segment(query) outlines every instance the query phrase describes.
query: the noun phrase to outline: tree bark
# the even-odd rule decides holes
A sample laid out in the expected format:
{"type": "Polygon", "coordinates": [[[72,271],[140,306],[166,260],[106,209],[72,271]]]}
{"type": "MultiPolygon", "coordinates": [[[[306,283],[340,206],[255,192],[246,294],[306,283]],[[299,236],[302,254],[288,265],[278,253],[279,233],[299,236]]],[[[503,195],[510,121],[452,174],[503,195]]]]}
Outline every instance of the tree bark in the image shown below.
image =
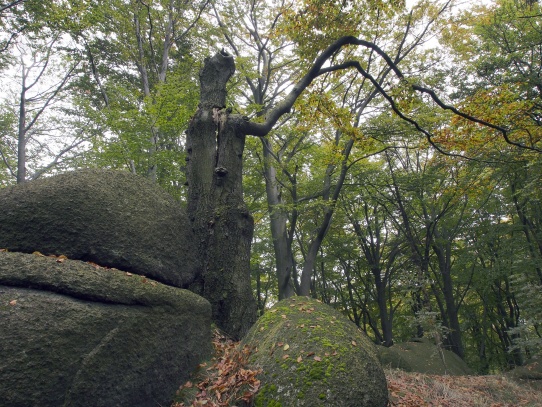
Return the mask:
{"type": "Polygon", "coordinates": [[[201,260],[202,272],[198,284],[192,288],[209,300],[212,306],[213,318],[217,326],[235,339],[241,338],[256,320],[256,303],[253,297],[250,278],[250,248],[253,231],[253,220],[243,200],[242,177],[242,160],[245,141],[244,119],[237,115],[231,115],[225,107],[227,82],[235,70],[234,59],[223,51],[206,60],[200,75],[200,105],[190,124],[187,135],[188,212],[198,246],[198,255],[201,260]]]}

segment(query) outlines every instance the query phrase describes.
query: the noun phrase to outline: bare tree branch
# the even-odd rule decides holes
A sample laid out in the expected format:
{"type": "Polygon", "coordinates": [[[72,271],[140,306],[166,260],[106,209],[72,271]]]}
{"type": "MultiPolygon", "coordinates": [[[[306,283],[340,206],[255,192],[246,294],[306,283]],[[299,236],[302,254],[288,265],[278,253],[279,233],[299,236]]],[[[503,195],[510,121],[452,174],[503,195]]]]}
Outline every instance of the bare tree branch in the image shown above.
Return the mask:
{"type": "MultiPolygon", "coordinates": [[[[442,154],[464,158],[468,158],[462,155],[446,152],[432,140],[433,135],[419,125],[416,121],[402,113],[391,96],[386,92],[376,79],[366,72],[358,61],[351,61],[329,67],[322,68],[338,51],[349,45],[357,45],[372,49],[383,59],[399,80],[406,80],[402,72],[388,54],[375,44],[352,36],[347,36],[339,39],[333,43],[317,57],[309,72],[296,84],[288,95],[269,112],[264,123],[245,122],[245,134],[262,137],[268,134],[281,116],[289,112],[300,95],[317,77],[330,72],[352,68],[357,69],[360,74],[371,81],[380,94],[386,99],[394,111],[401,119],[410,123],[419,131],[424,134],[432,146],[442,154]]],[[[505,128],[475,117],[443,102],[433,90],[413,83],[410,87],[415,91],[429,95],[434,102],[442,109],[451,111],[455,114],[471,122],[479,124],[498,131],[507,143],[518,147],[542,153],[542,149],[511,140],[509,136],[509,130],[505,128]]]]}
{"type": "Polygon", "coordinates": [[[0,13],[5,11],[6,10],[17,6],[18,5],[22,3],[27,0],[16,0],[9,3],[0,5],[0,13]]]}
{"type": "Polygon", "coordinates": [[[13,168],[10,164],[2,149],[0,149],[0,156],[2,157],[2,161],[8,170],[12,177],[16,178],[16,173],[13,168]]]}

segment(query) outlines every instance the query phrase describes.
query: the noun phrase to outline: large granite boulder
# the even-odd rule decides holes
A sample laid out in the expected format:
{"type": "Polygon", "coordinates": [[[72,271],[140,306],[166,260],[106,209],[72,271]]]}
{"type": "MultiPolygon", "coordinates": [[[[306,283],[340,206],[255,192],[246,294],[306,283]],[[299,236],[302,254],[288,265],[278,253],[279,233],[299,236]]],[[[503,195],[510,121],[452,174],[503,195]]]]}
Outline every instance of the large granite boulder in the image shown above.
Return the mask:
{"type": "Polygon", "coordinates": [[[388,399],[387,385],[383,370],[377,358],[375,347],[365,334],[357,328],[354,324],[331,307],[305,297],[295,297],[278,302],[271,310],[266,312],[250,330],[242,343],[254,349],[249,360],[249,368],[262,370],[258,377],[261,381],[261,388],[255,399],[255,405],[260,407],[271,406],[382,407],[386,406],[388,399]]]}
{"type": "Polygon", "coordinates": [[[82,262],[29,254],[0,252],[0,405],[14,407],[42,406],[121,407],[152,407],[169,405],[179,385],[185,382],[197,366],[211,354],[211,306],[206,300],[187,290],[163,285],[145,277],[113,269],[106,269],[82,262]]]}
{"type": "Polygon", "coordinates": [[[90,261],[106,266],[148,276],[170,285],[185,288],[193,281],[198,272],[191,228],[186,213],[174,199],[158,186],[145,179],[126,172],[107,170],[81,170],[45,178],[0,190],[0,247],[13,251],[30,253],[38,251],[44,254],[64,255],[71,259],[90,261]]]}
{"type": "Polygon", "coordinates": [[[469,375],[474,373],[462,359],[456,354],[437,345],[431,340],[423,338],[402,343],[398,343],[388,348],[381,346],[377,346],[378,356],[383,366],[400,369],[409,372],[415,372],[427,374],[459,376],[462,375],[469,375]]]}

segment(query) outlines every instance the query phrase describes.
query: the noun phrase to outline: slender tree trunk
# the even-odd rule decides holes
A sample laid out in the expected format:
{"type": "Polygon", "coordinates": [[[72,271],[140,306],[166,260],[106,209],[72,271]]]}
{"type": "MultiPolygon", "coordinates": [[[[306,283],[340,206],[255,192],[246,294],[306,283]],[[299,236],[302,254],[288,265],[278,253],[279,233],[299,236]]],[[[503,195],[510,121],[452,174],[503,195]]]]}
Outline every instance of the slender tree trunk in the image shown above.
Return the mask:
{"type": "Polygon", "coordinates": [[[226,84],[235,70],[233,58],[222,51],[206,61],[200,75],[201,94],[199,107],[190,124],[187,135],[188,212],[199,248],[198,255],[201,260],[202,272],[199,284],[194,289],[211,302],[214,320],[217,326],[236,339],[241,338],[256,320],[256,303],[252,293],[250,277],[250,248],[253,231],[253,220],[243,200],[242,179],[242,162],[245,139],[240,116],[230,114],[225,108],[226,84]]]}
{"type": "Polygon", "coordinates": [[[516,211],[520,220],[527,244],[528,249],[535,264],[535,269],[540,283],[542,286],[542,270],[539,259],[542,254],[542,240],[537,239],[537,234],[527,216],[524,210],[525,205],[520,204],[518,197],[516,182],[512,180],[511,184],[512,197],[516,211]],[[538,244],[539,254],[537,254],[534,247],[533,240],[538,244]]]}
{"type": "Polygon", "coordinates": [[[19,111],[18,136],[18,145],[17,178],[17,184],[24,183],[26,180],[26,146],[27,142],[26,133],[27,129],[26,128],[26,80],[24,69],[23,66],[22,88],[20,96],[19,111]]]}
{"type": "MultiPolygon", "coordinates": [[[[324,182],[324,190],[323,199],[329,205],[325,211],[323,219],[318,228],[316,235],[311,241],[308,248],[303,267],[300,286],[299,295],[306,296],[310,295],[311,282],[316,262],[316,259],[322,243],[326,236],[332,220],[335,209],[336,202],[343,185],[349,168],[347,164],[348,159],[355,141],[351,138],[346,144],[343,150],[342,155],[341,170],[337,181],[333,189],[333,193],[331,193],[331,175],[336,166],[330,165],[327,170],[324,182]]],[[[336,138],[339,139],[339,133],[336,138]]]]}
{"type": "Polygon", "coordinates": [[[452,351],[462,358],[464,358],[464,351],[458,313],[458,308],[455,301],[454,294],[453,283],[451,275],[451,244],[448,240],[445,247],[442,247],[437,244],[433,245],[434,252],[437,256],[439,266],[439,270],[442,278],[443,288],[442,288],[446,306],[446,317],[450,331],[447,341],[450,346],[452,351]]]}
{"type": "Polygon", "coordinates": [[[372,272],[375,282],[376,289],[377,301],[382,332],[382,345],[389,347],[393,345],[392,327],[391,320],[390,316],[388,315],[388,311],[386,299],[386,281],[382,279],[381,274],[381,268],[374,268],[372,272]]]}
{"type": "Polygon", "coordinates": [[[268,142],[265,138],[262,138],[264,161],[264,166],[267,200],[270,213],[270,226],[274,247],[276,267],[276,273],[278,282],[279,300],[291,297],[295,295],[295,288],[293,279],[295,267],[290,240],[287,231],[287,213],[280,208],[281,201],[279,186],[277,180],[275,167],[270,162],[271,160],[268,142]]]}
{"type": "MultiPolygon", "coordinates": [[[[150,88],[150,82],[148,72],[145,63],[145,58],[143,46],[143,40],[141,34],[140,22],[137,13],[134,13],[134,26],[138,47],[138,56],[139,58],[136,64],[139,71],[144,95],[147,99],[151,95],[150,88]]],[[[158,133],[158,129],[153,125],[150,129],[151,135],[149,139],[149,144],[150,146],[148,151],[149,161],[147,172],[147,177],[155,183],[157,180],[157,170],[155,158],[156,152],[156,148],[159,136],[158,133]]],[[[164,44],[165,52],[167,44],[164,44]]],[[[164,80],[165,78],[165,71],[164,73],[164,80]]]]}

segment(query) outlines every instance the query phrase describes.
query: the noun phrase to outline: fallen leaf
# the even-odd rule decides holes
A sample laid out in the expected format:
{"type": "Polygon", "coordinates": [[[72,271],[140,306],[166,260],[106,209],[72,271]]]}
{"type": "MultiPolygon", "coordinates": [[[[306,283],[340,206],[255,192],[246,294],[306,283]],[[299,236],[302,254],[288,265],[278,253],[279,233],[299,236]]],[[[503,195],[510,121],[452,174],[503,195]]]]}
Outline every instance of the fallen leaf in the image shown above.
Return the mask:
{"type": "Polygon", "coordinates": [[[41,257],[46,257],[46,256],[42,254],[42,253],[38,251],[35,251],[31,254],[41,257]]]}
{"type": "Polygon", "coordinates": [[[101,268],[99,265],[93,262],[88,261],[87,264],[88,264],[98,269],[101,268]]]}
{"type": "Polygon", "coordinates": [[[350,343],[354,346],[357,346],[356,340],[355,342],[354,340],[350,343]]]}
{"type": "Polygon", "coordinates": [[[289,358],[289,355],[287,354],[285,356],[284,354],[282,358],[284,359],[282,360],[285,360],[289,358]]]}
{"type": "Polygon", "coordinates": [[[127,275],[125,276],[132,276],[133,274],[129,272],[124,273],[127,275]]]}
{"type": "Polygon", "coordinates": [[[318,356],[314,356],[314,358],[313,359],[318,362],[320,362],[322,359],[318,356]]]}
{"type": "Polygon", "coordinates": [[[279,342],[276,344],[279,348],[280,347],[284,346],[284,343],[283,342],[279,342]]]}
{"type": "Polygon", "coordinates": [[[303,359],[302,360],[302,356],[300,356],[297,358],[297,362],[300,363],[301,363],[303,359]]]}
{"type": "Polygon", "coordinates": [[[286,351],[290,348],[288,344],[285,344],[283,348],[284,351],[286,351]]]}
{"type": "Polygon", "coordinates": [[[17,301],[18,300],[11,300],[9,303],[9,305],[14,306],[16,305],[17,301]]]}

